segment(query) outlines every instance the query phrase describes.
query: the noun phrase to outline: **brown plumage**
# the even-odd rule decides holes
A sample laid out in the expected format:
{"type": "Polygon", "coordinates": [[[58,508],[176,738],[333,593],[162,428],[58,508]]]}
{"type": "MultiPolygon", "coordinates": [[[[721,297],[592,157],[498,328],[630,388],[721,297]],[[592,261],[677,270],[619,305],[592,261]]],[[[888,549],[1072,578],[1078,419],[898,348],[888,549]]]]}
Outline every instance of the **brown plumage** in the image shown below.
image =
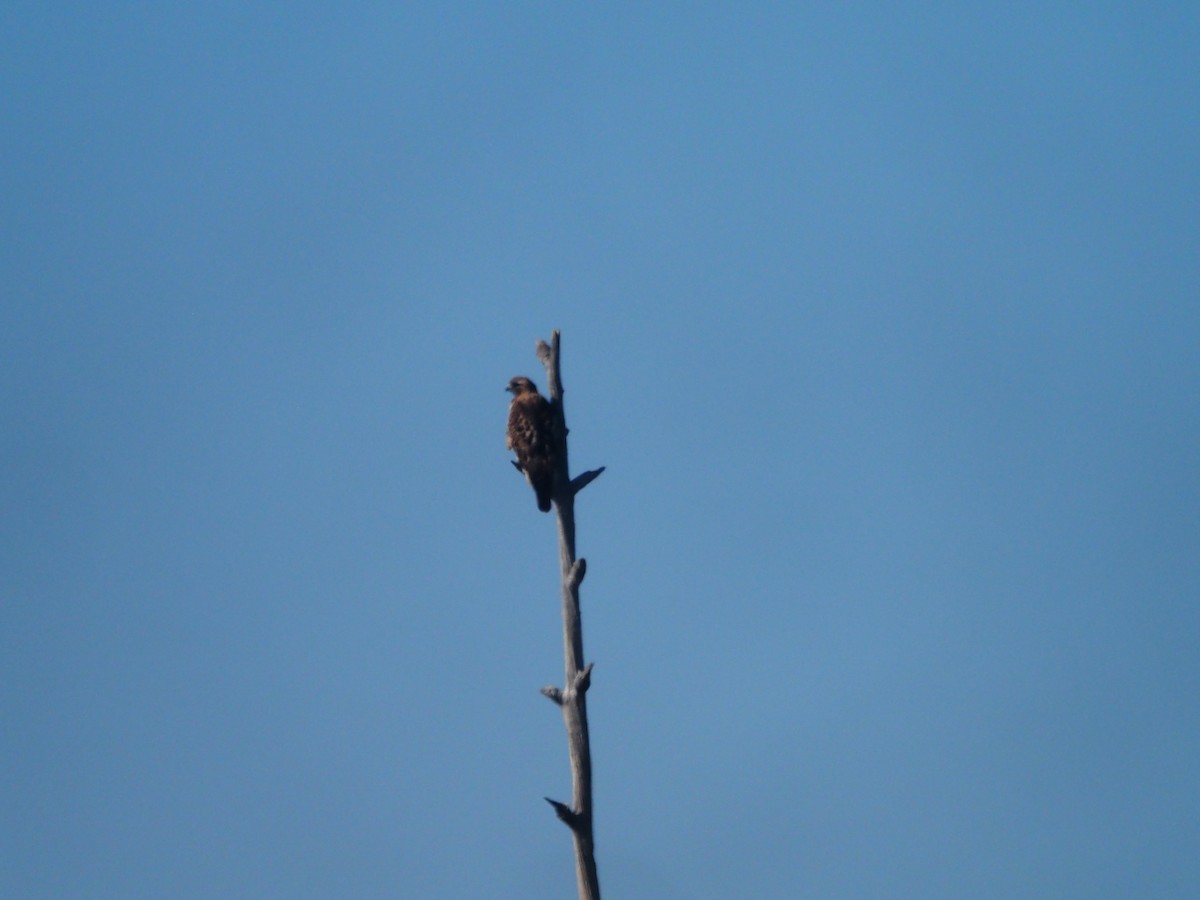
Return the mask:
{"type": "Polygon", "coordinates": [[[506,389],[514,395],[509,408],[506,442],[507,447],[516,453],[516,467],[523,472],[536,494],[539,511],[548,512],[551,508],[557,449],[553,412],[549,403],[538,391],[533,382],[525,376],[517,376],[511,379],[506,389]]]}

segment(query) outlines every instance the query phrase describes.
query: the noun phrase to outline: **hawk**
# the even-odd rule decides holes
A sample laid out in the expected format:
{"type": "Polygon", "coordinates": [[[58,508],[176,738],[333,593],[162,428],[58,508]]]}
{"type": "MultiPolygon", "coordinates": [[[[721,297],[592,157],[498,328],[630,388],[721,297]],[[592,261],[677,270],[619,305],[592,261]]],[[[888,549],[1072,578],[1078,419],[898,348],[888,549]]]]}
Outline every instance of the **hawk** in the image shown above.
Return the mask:
{"type": "Polygon", "coordinates": [[[549,402],[540,394],[532,381],[525,376],[516,376],[510,380],[506,390],[512,393],[507,425],[506,446],[516,454],[515,466],[523,473],[536,494],[538,507],[543,512],[550,512],[557,452],[557,445],[553,412],[549,402]]]}

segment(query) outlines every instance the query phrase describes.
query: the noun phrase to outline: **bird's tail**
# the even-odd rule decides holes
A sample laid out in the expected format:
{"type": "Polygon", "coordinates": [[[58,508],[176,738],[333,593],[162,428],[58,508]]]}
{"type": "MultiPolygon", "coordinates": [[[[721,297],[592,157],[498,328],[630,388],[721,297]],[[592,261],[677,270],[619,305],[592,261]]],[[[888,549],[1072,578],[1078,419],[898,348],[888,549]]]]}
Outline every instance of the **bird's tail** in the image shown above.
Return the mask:
{"type": "Polygon", "coordinates": [[[536,493],[538,509],[543,512],[549,512],[551,508],[552,485],[548,478],[533,485],[536,493]]]}

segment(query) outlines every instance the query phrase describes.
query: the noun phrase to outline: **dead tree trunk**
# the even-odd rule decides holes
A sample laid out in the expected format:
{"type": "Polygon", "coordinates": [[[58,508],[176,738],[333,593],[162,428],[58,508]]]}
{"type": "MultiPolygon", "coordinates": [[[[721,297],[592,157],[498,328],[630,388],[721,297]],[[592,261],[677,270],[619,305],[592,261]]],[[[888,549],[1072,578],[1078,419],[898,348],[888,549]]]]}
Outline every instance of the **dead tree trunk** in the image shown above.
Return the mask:
{"type": "Polygon", "coordinates": [[[547,373],[549,398],[557,426],[556,432],[560,442],[554,479],[553,503],[557,513],[562,589],[565,676],[564,687],[543,687],[542,693],[561,707],[566,729],[572,775],[573,798],[571,806],[546,798],[559,817],[571,830],[574,843],[578,891],[581,900],[599,900],[600,894],[594,849],[591,763],[586,702],[592,666],[584,661],[579,589],[586,571],[586,560],[575,558],[574,496],[600,474],[604,468],[588,471],[572,480],[569,475],[567,438],[559,360],[560,331],[554,330],[549,345],[538,339],[537,354],[547,373]]]}

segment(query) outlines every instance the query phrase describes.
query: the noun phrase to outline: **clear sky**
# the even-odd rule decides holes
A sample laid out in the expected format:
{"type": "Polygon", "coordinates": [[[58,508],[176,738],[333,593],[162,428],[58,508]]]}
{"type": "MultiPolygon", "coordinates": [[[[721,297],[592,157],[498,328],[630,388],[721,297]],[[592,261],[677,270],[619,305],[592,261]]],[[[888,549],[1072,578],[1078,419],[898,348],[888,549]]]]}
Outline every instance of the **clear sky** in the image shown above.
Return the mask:
{"type": "Polygon", "coordinates": [[[537,690],[563,677],[554,524],[507,461],[502,437],[511,375],[544,381],[533,342],[560,327],[574,468],[609,467],[579,498],[579,550],[591,564],[583,592],[601,882],[610,898],[951,898],[1200,896],[1200,8],[1195,3],[833,4],[8,3],[0,24],[0,896],[28,898],[565,898],[575,891],[568,834],[541,798],[570,796],[562,719],[537,690]]]}

